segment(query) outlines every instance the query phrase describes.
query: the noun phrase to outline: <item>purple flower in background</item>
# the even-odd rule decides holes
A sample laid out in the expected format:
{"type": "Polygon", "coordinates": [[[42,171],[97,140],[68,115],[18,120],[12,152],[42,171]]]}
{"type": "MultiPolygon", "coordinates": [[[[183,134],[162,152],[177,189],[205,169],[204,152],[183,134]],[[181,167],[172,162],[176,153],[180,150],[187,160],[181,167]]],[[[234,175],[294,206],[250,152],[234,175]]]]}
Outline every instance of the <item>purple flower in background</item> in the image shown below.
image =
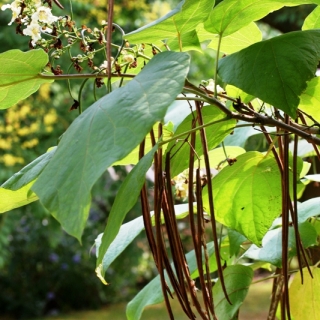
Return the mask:
{"type": "Polygon", "coordinates": [[[73,262],[78,264],[79,262],[80,264],[81,259],[81,255],[79,253],[75,254],[72,258],[73,262]]]}
{"type": "Polygon", "coordinates": [[[51,253],[49,256],[49,260],[54,263],[59,261],[59,256],[55,253],[51,253]]]}
{"type": "Polygon", "coordinates": [[[48,292],[46,296],[46,299],[49,300],[53,300],[55,297],[55,293],[53,292],[48,292]]]}

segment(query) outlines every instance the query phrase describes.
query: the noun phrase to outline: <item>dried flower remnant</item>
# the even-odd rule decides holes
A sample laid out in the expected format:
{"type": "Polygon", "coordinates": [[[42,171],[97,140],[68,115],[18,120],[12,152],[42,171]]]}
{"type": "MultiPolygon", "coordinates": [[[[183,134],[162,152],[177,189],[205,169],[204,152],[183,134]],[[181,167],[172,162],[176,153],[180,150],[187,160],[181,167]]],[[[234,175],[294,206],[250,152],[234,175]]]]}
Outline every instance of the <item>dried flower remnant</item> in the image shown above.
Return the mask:
{"type": "Polygon", "coordinates": [[[103,78],[96,78],[95,81],[96,87],[99,88],[103,86],[104,85],[103,78]]]}
{"type": "Polygon", "coordinates": [[[70,108],[69,111],[75,110],[78,109],[78,108],[80,105],[78,101],[76,100],[74,100],[74,102],[70,108]]]}

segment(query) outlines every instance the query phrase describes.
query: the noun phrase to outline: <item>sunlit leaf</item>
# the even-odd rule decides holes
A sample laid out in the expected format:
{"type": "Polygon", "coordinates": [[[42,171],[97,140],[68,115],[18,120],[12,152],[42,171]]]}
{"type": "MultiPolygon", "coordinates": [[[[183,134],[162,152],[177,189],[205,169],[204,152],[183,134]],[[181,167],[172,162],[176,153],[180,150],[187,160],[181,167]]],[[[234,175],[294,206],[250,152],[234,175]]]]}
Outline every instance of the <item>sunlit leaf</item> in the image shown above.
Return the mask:
{"type": "MultiPolygon", "coordinates": [[[[307,87],[303,92],[300,97],[300,100],[299,109],[303,111],[307,114],[313,117],[316,121],[320,122],[320,77],[314,77],[309,83],[308,81],[307,87]]],[[[312,120],[308,123],[313,124],[312,120]]],[[[305,117],[308,122],[308,117],[305,117]]]]}
{"type": "Polygon", "coordinates": [[[23,168],[15,174],[4,183],[3,183],[1,187],[12,190],[18,190],[37,178],[44,169],[49,162],[56,151],[56,146],[44,154],[39,157],[23,168]]]}
{"type": "MultiPolygon", "coordinates": [[[[228,36],[224,37],[221,41],[220,52],[227,54],[230,54],[241,50],[253,44],[262,40],[262,34],[260,30],[255,23],[252,22],[248,25],[228,36]]],[[[210,33],[203,28],[203,24],[197,27],[198,36],[201,42],[210,39],[211,41],[207,47],[217,50],[218,46],[219,39],[219,35],[210,33]]]]}
{"type": "Polygon", "coordinates": [[[231,84],[260,99],[282,110],[292,117],[295,118],[300,96],[307,86],[307,81],[311,80],[315,74],[320,56],[320,30],[309,30],[288,33],[265,41],[260,42],[238,52],[221,59],[219,63],[219,74],[224,82],[231,84]],[[288,52],[293,53],[288,56],[288,52]]]}
{"type": "Polygon", "coordinates": [[[302,30],[319,29],[320,27],[320,6],[317,6],[307,17],[304,21],[302,28],[302,30]]]}
{"type": "Polygon", "coordinates": [[[34,192],[38,195],[44,205],[61,224],[66,231],[80,240],[82,232],[88,216],[91,199],[90,192],[93,185],[106,169],[115,162],[122,159],[134,149],[150,131],[154,123],[163,119],[167,108],[182,89],[188,71],[189,57],[186,53],[165,52],[156,55],[145,67],[142,72],[126,85],[102,98],[84,111],[72,124],[63,136],[54,156],[37,180],[33,187],[34,192]]]}
{"type": "Polygon", "coordinates": [[[253,276],[253,272],[252,268],[246,266],[240,265],[233,265],[227,267],[223,272],[224,276],[224,280],[226,288],[231,304],[226,300],[221,284],[219,279],[213,288],[213,294],[214,306],[217,317],[217,319],[232,319],[242,304],[248,292],[249,287],[252,281],[253,276]]]}
{"type": "Polygon", "coordinates": [[[316,267],[311,267],[311,270],[313,277],[311,277],[307,268],[303,269],[304,280],[302,284],[301,279],[299,272],[296,273],[292,282],[289,289],[290,303],[290,311],[293,319],[298,320],[306,319],[311,320],[318,320],[320,312],[320,269],[316,267]]]}
{"type": "Polygon", "coordinates": [[[39,198],[33,193],[32,192],[29,196],[30,189],[34,182],[32,182],[19,189],[15,191],[5,189],[1,187],[0,190],[0,213],[3,213],[8,211],[25,205],[35,201],[39,198]]]}
{"type": "Polygon", "coordinates": [[[41,84],[54,82],[53,80],[41,79],[38,75],[47,64],[48,62],[48,56],[44,51],[40,49],[24,52],[14,49],[16,50],[10,50],[0,54],[0,63],[1,67],[0,72],[0,109],[5,109],[10,107],[29,96],[38,90],[41,84]]]}
{"type": "Polygon", "coordinates": [[[226,87],[226,91],[228,95],[228,96],[232,97],[236,99],[236,98],[240,98],[243,103],[247,103],[253,100],[254,98],[254,96],[248,94],[242,90],[236,87],[231,85],[227,85],[226,87]]]}
{"type": "Polygon", "coordinates": [[[197,51],[202,52],[202,51],[198,37],[197,34],[198,33],[194,30],[188,32],[181,35],[181,42],[178,41],[178,38],[170,39],[167,44],[171,51],[189,51],[193,50],[197,51]]]}
{"type": "MultiPolygon", "coordinates": [[[[215,216],[217,220],[232,229],[236,230],[245,236],[254,243],[260,245],[263,237],[270,227],[273,221],[281,213],[281,180],[280,173],[275,160],[271,155],[266,157],[262,154],[258,152],[248,152],[237,157],[237,161],[231,166],[226,167],[212,179],[215,210],[215,216]]],[[[208,191],[206,187],[203,190],[205,211],[209,209],[208,196],[208,191]]]]}
{"type": "Polygon", "coordinates": [[[292,0],[290,1],[286,0],[282,1],[270,0],[224,0],[217,5],[210,14],[208,19],[205,23],[205,29],[211,32],[225,36],[229,35],[246,26],[251,22],[259,20],[268,14],[285,6],[295,6],[303,4],[316,3],[320,4],[320,1],[292,0]]]}
{"type": "MultiPolygon", "coordinates": [[[[230,158],[234,158],[233,159],[246,152],[243,148],[235,146],[228,146],[224,148],[220,147],[219,147],[209,151],[208,155],[209,155],[210,168],[214,168],[219,169],[227,165],[228,165],[228,163],[226,157],[230,159],[230,158]]],[[[200,163],[200,168],[205,168],[205,166],[203,158],[201,158],[200,163]]]]}
{"type": "MultiPolygon", "coordinates": [[[[210,149],[215,148],[233,129],[236,123],[236,121],[232,119],[226,119],[225,114],[218,109],[212,106],[206,106],[202,108],[203,120],[206,124],[224,119],[226,120],[208,126],[206,130],[208,147],[210,149]]],[[[179,174],[189,166],[189,152],[190,146],[184,140],[190,136],[187,134],[174,141],[170,142],[166,150],[170,150],[172,155],[170,166],[171,166],[171,172],[173,176],[179,174]]],[[[174,136],[181,134],[190,130],[192,126],[193,116],[191,113],[179,126],[175,132],[174,136]]],[[[201,145],[200,134],[198,131],[197,133],[195,151],[200,158],[203,154],[203,150],[201,145]]]]}
{"type": "Polygon", "coordinates": [[[195,29],[197,25],[205,20],[214,4],[214,0],[184,0],[179,3],[177,7],[163,17],[155,21],[124,36],[127,39],[132,43],[142,43],[144,42],[151,43],[159,40],[177,38],[178,34],[182,35],[195,29]]]}

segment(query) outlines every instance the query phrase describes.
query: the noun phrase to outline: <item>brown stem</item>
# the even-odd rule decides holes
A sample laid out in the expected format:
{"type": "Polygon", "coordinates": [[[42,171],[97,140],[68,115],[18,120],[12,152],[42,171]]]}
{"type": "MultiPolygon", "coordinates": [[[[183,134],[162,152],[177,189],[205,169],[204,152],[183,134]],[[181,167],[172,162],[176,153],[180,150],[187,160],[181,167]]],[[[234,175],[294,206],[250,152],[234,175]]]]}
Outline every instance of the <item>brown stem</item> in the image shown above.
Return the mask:
{"type": "MultiPolygon", "coordinates": [[[[207,178],[208,176],[207,183],[209,203],[209,212],[211,220],[211,224],[213,236],[217,266],[218,270],[218,274],[225,297],[228,302],[232,304],[227,293],[224,280],[223,271],[221,263],[219,248],[218,238],[216,228],[216,223],[214,209],[213,193],[211,176],[211,172],[208,153],[208,148],[206,135],[205,128],[200,129],[200,134],[202,146],[207,178]]],[[[199,101],[196,101],[195,104],[198,117],[198,121],[200,125],[203,125],[203,120],[201,110],[201,105],[199,101]]]]}
{"type": "Polygon", "coordinates": [[[107,72],[108,78],[108,82],[110,82],[111,78],[111,55],[112,57],[111,48],[113,27],[113,16],[114,4],[114,0],[108,0],[108,14],[107,37],[106,49],[107,55],[107,65],[108,67],[107,72]]]}
{"type": "Polygon", "coordinates": [[[249,107],[243,111],[245,113],[235,112],[228,109],[222,102],[206,93],[186,80],[184,88],[185,92],[192,93],[202,98],[204,102],[206,102],[217,107],[229,117],[229,119],[235,119],[255,124],[266,125],[273,127],[278,127],[285,131],[296,134],[311,143],[318,145],[320,145],[320,139],[312,134],[320,134],[320,129],[316,127],[299,126],[298,124],[286,123],[280,119],[275,119],[270,116],[261,114],[252,110],[248,111],[249,107]]]}
{"type": "MultiPolygon", "coordinates": [[[[288,319],[289,320],[291,319],[290,313],[289,292],[288,282],[289,278],[288,273],[288,251],[289,229],[289,222],[290,192],[289,188],[290,184],[289,177],[289,135],[283,135],[283,147],[282,151],[283,157],[283,168],[282,191],[282,272],[284,280],[283,297],[283,307],[286,312],[288,319]]],[[[286,123],[289,123],[289,118],[286,114],[285,119],[286,123]]]]}

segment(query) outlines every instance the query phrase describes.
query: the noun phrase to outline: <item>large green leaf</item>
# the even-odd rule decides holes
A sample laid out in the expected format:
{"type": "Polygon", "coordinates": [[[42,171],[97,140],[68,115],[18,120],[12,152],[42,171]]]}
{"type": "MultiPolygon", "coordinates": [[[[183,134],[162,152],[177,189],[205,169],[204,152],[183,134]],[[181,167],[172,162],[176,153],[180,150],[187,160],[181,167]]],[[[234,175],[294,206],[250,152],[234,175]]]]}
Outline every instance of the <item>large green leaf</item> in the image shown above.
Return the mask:
{"type": "Polygon", "coordinates": [[[0,74],[0,109],[5,109],[10,107],[17,103],[17,102],[26,98],[38,90],[41,84],[54,82],[53,80],[41,79],[38,75],[46,65],[48,62],[48,55],[43,50],[39,49],[25,52],[16,49],[14,50],[10,50],[0,54],[0,63],[1,67],[0,74]]]}
{"type": "MultiPolygon", "coordinates": [[[[179,174],[188,167],[190,147],[188,143],[183,141],[191,135],[187,134],[179,138],[179,140],[170,142],[167,149],[171,151],[172,158],[171,161],[171,172],[172,176],[179,174]]],[[[217,146],[227,135],[231,133],[236,123],[235,119],[228,119],[211,125],[206,128],[208,148],[211,149],[217,146]]],[[[225,114],[214,106],[206,106],[202,108],[203,120],[205,124],[221,120],[226,118],[225,114]]],[[[189,131],[192,127],[192,123],[194,114],[190,114],[179,126],[175,132],[174,136],[189,131]]],[[[195,150],[198,156],[203,156],[203,151],[201,146],[200,133],[197,131],[195,150]]]]}
{"type": "MultiPolygon", "coordinates": [[[[97,261],[97,265],[100,265],[101,262],[110,245],[117,235],[124,219],[129,210],[135,205],[139,196],[141,188],[145,182],[145,176],[147,171],[150,167],[152,163],[154,155],[159,145],[156,145],[147,155],[143,157],[128,175],[118,191],[110,212],[109,215],[107,225],[104,232],[99,249],[99,253],[97,261]]],[[[101,272],[104,273],[104,270],[101,272]]]]}
{"type": "Polygon", "coordinates": [[[19,189],[15,191],[9,190],[2,188],[0,188],[0,213],[3,213],[8,211],[25,205],[35,201],[39,199],[38,198],[35,193],[28,194],[30,193],[30,189],[34,182],[30,182],[30,183],[19,189]]]}
{"type": "MultiPolygon", "coordinates": [[[[211,168],[221,169],[223,167],[228,165],[228,163],[226,157],[231,158],[235,158],[242,154],[246,152],[243,148],[235,146],[228,146],[224,148],[221,147],[213,149],[208,152],[210,165],[211,168]]],[[[201,157],[200,162],[200,168],[205,168],[204,158],[203,160],[201,157]]],[[[194,162],[196,163],[199,161],[197,160],[194,162]]]]}
{"type": "Polygon", "coordinates": [[[214,0],[182,0],[176,8],[163,17],[145,26],[125,35],[125,38],[129,40],[132,43],[142,43],[144,42],[151,43],[159,40],[175,38],[179,35],[184,34],[195,29],[197,25],[205,20],[210,12],[214,4],[214,0]]]}
{"type": "Polygon", "coordinates": [[[44,205],[61,224],[66,231],[80,240],[88,215],[91,198],[90,193],[92,186],[106,169],[115,162],[123,158],[137,146],[151,129],[155,122],[162,120],[168,107],[182,89],[188,71],[189,57],[186,53],[165,52],[157,55],[149,62],[139,75],[132,80],[125,86],[100,99],[79,116],[72,124],[63,136],[52,160],[41,174],[32,188],[44,205]]]}
{"type": "Polygon", "coordinates": [[[301,278],[298,272],[296,274],[291,284],[289,289],[290,303],[290,309],[291,315],[294,320],[302,320],[306,319],[311,320],[318,320],[320,312],[320,269],[316,267],[311,267],[311,270],[313,277],[311,277],[307,268],[303,269],[304,280],[302,284],[301,278]]]}
{"type": "MultiPolygon", "coordinates": [[[[282,228],[279,228],[268,231],[262,241],[262,247],[260,248],[255,245],[253,245],[246,251],[242,257],[260,261],[264,261],[281,268],[282,264],[282,228]]],[[[312,246],[317,244],[317,233],[315,228],[308,222],[299,223],[299,231],[302,243],[305,248],[312,246]]],[[[288,258],[293,258],[296,254],[296,248],[295,233],[292,227],[289,230],[288,255],[288,258]]]]}
{"type": "Polygon", "coordinates": [[[281,1],[273,0],[225,0],[221,2],[214,8],[204,26],[207,31],[218,34],[222,36],[227,36],[246,26],[251,22],[259,20],[268,14],[285,6],[296,6],[301,4],[316,3],[320,4],[319,0],[312,1],[302,0],[292,1],[285,0],[281,1]]]}
{"type": "MultiPolygon", "coordinates": [[[[139,151],[140,147],[139,145],[133,149],[127,156],[120,160],[112,164],[113,165],[111,166],[136,164],[139,160],[139,151]]],[[[173,130],[172,125],[168,124],[163,126],[162,131],[162,139],[167,139],[171,138],[173,134],[173,130]]],[[[152,148],[153,147],[152,143],[152,139],[149,133],[145,138],[145,153],[149,152],[152,148]]],[[[156,138],[158,136],[158,132],[159,124],[158,122],[153,126],[153,131],[156,138]]],[[[163,145],[163,150],[165,150],[167,145],[163,145]]]]}
{"type": "MultiPolygon", "coordinates": [[[[257,42],[262,40],[262,34],[260,30],[255,23],[252,22],[248,25],[228,36],[223,38],[221,41],[220,52],[224,53],[229,54],[236,52],[249,46],[257,42]]],[[[197,31],[200,42],[207,40],[211,40],[207,47],[217,50],[219,38],[219,35],[209,32],[205,30],[203,24],[201,24],[197,27],[197,31]]]]}
{"type": "Polygon", "coordinates": [[[52,148],[46,153],[37,158],[19,171],[10,178],[4,183],[3,183],[1,187],[7,189],[14,190],[12,191],[18,190],[37,178],[44,169],[55,153],[56,147],[52,148]]]}
{"type": "Polygon", "coordinates": [[[257,43],[249,47],[220,60],[218,72],[224,82],[235,86],[254,96],[255,96],[285,112],[295,118],[296,114],[296,110],[299,104],[299,97],[303,91],[307,86],[307,81],[311,80],[315,74],[320,56],[320,30],[309,30],[307,31],[298,31],[279,36],[272,39],[257,43]]]}
{"type": "Polygon", "coordinates": [[[320,122],[320,77],[315,77],[309,82],[308,83],[307,87],[303,92],[300,98],[300,100],[299,109],[312,116],[316,121],[320,122]]]}
{"type": "Polygon", "coordinates": [[[317,6],[308,16],[304,21],[302,28],[302,30],[319,29],[320,27],[320,6],[317,6]]]}
{"type": "Polygon", "coordinates": [[[198,37],[196,30],[193,30],[182,34],[180,38],[179,38],[175,38],[171,39],[167,42],[168,47],[173,51],[189,51],[193,50],[197,51],[202,52],[201,46],[198,37]],[[180,39],[180,43],[179,40],[179,39],[180,39]]]}
{"type": "Polygon", "coordinates": [[[247,103],[251,101],[256,97],[253,96],[248,94],[242,90],[236,87],[231,85],[227,85],[225,89],[227,93],[228,96],[235,98],[240,98],[242,102],[247,103]]]}
{"type": "MultiPolygon", "coordinates": [[[[263,237],[270,227],[273,221],[281,213],[281,180],[280,173],[275,160],[272,155],[266,156],[258,152],[248,152],[237,157],[237,161],[231,166],[226,167],[212,179],[215,209],[215,216],[217,220],[230,228],[234,229],[244,235],[255,244],[260,245],[263,237]]],[[[208,188],[203,188],[204,206],[207,210],[209,208],[208,197],[208,188]]]]}
{"type": "Polygon", "coordinates": [[[249,267],[241,265],[233,265],[226,268],[223,273],[227,293],[231,303],[231,305],[226,299],[219,279],[213,288],[213,296],[215,311],[218,319],[232,319],[242,304],[248,292],[253,276],[253,269],[249,267]]]}
{"type": "Polygon", "coordinates": [[[238,232],[232,229],[230,229],[228,230],[228,234],[230,245],[230,256],[237,255],[239,254],[241,248],[240,247],[242,243],[246,240],[247,240],[245,236],[244,236],[238,232]]]}

